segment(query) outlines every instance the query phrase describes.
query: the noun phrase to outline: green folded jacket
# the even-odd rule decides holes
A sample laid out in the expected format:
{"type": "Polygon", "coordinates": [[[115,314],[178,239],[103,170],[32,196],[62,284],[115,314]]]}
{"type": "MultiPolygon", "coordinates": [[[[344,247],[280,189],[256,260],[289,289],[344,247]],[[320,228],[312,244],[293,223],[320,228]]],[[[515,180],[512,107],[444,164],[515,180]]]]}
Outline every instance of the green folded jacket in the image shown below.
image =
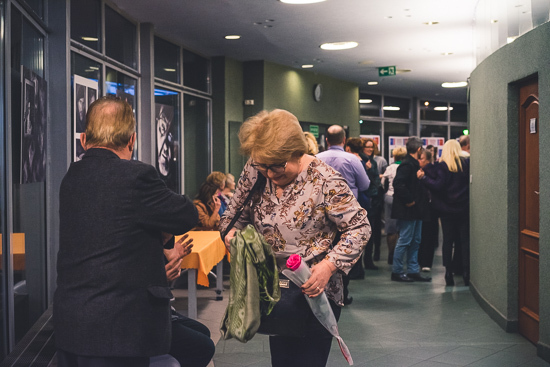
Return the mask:
{"type": "Polygon", "coordinates": [[[242,342],[246,342],[252,339],[259,327],[262,313],[269,314],[280,298],[279,277],[276,262],[271,247],[252,225],[248,225],[243,231],[236,231],[235,236],[231,241],[231,261],[229,302],[220,328],[223,339],[234,338],[242,342]]]}

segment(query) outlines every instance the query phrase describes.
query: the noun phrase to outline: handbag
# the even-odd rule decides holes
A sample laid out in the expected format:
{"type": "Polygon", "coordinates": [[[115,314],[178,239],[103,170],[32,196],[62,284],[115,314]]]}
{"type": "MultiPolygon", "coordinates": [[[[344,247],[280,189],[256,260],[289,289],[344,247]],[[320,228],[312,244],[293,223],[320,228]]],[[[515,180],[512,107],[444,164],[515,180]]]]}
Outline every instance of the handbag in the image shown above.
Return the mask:
{"type": "Polygon", "coordinates": [[[310,319],[313,315],[309,306],[301,289],[280,272],[279,277],[279,282],[281,294],[281,298],[275,305],[269,315],[262,314],[261,319],[261,323],[257,333],[274,336],[301,337],[306,336],[310,319]]]}

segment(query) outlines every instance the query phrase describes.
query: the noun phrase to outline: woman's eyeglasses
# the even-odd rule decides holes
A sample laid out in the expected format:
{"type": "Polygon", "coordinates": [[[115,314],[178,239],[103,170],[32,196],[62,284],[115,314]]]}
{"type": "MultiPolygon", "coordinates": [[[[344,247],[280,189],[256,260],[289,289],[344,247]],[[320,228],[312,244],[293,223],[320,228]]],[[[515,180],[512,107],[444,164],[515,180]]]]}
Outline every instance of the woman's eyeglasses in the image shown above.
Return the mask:
{"type": "Polygon", "coordinates": [[[286,168],[287,162],[283,163],[285,164],[275,164],[269,165],[257,163],[251,163],[251,166],[259,171],[264,172],[268,172],[266,171],[270,170],[275,174],[280,174],[284,172],[286,168]]]}

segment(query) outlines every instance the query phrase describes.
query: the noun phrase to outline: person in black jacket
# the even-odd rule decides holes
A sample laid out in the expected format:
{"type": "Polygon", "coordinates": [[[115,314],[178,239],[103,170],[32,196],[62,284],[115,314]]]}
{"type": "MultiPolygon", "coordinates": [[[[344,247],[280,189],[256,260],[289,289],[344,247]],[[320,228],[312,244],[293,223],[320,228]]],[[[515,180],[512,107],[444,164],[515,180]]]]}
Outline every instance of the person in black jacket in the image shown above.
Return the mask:
{"type": "Polygon", "coordinates": [[[418,261],[418,252],[421,239],[422,220],[429,220],[428,199],[428,193],[426,188],[420,184],[419,178],[423,175],[419,162],[422,151],[422,141],[417,137],[409,137],[406,144],[407,154],[398,168],[393,182],[394,190],[394,198],[392,206],[392,218],[396,219],[399,232],[399,238],[394,252],[394,256],[391,280],[403,282],[424,281],[431,281],[431,278],[421,276],[418,261]],[[404,273],[403,260],[407,253],[407,274],[404,273]]]}
{"type": "Polygon", "coordinates": [[[168,189],[153,166],[131,159],[136,137],[134,116],[130,105],[118,98],[104,97],[94,102],[88,110],[86,127],[81,139],[86,152],[82,160],[72,163],[61,184],[59,199],[59,249],[57,263],[57,288],[54,295],[53,318],[59,367],[98,366],[149,366],[149,357],[168,353],[170,349],[171,327],[170,300],[173,296],[168,285],[164,257],[171,261],[185,255],[181,240],[170,251],[163,248],[165,234],[183,234],[196,225],[199,216],[191,200],[168,189]]]}

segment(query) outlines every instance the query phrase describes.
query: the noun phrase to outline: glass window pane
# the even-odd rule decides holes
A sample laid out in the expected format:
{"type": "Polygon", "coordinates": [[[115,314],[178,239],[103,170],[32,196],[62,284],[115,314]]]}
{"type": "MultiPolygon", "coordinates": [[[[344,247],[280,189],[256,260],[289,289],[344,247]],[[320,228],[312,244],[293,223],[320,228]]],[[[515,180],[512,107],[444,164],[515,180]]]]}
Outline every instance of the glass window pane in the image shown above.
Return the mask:
{"type": "Polygon", "coordinates": [[[42,19],[44,18],[44,0],[25,0],[25,1],[34,12],[42,19]]]}
{"type": "Polygon", "coordinates": [[[78,160],[84,155],[84,150],[80,142],[80,133],[84,132],[85,126],[85,119],[88,107],[94,101],[102,95],[101,68],[100,64],[77,53],[71,53],[71,73],[72,77],[71,84],[71,102],[72,130],[72,156],[74,161],[78,160]]]}
{"type": "Polygon", "coordinates": [[[454,122],[467,122],[467,105],[465,104],[453,103],[451,105],[451,121],[454,122]]]}
{"type": "Polygon", "coordinates": [[[101,2],[98,0],[72,0],[70,5],[71,13],[71,39],[72,39],[96,51],[101,52],[101,6],[100,8],[101,2]]]}
{"type": "Polygon", "coordinates": [[[446,139],[447,139],[447,134],[448,126],[446,125],[427,125],[423,124],[422,126],[421,124],[421,130],[420,137],[442,137],[446,139]]]}
{"type": "Polygon", "coordinates": [[[156,87],[155,90],[155,99],[156,163],[156,167],[160,176],[170,189],[180,194],[180,168],[181,147],[180,140],[180,111],[179,107],[180,93],[156,87]]]}
{"type": "Polygon", "coordinates": [[[185,176],[185,184],[184,193],[191,197],[195,196],[201,184],[210,172],[210,156],[209,121],[210,117],[209,110],[209,101],[192,95],[184,94],[184,150],[185,156],[184,168],[185,176]]]}
{"type": "Polygon", "coordinates": [[[467,126],[465,125],[463,126],[451,126],[450,129],[450,139],[456,139],[463,135],[465,135],[466,129],[467,131],[467,126]]]}
{"type": "Polygon", "coordinates": [[[183,61],[184,85],[190,88],[206,92],[209,92],[210,77],[209,66],[209,62],[207,59],[186,50],[183,50],[183,61]]]}
{"type": "Polygon", "coordinates": [[[106,55],[132,68],[137,69],[136,56],[136,45],[137,39],[136,32],[136,26],[128,20],[109,7],[105,5],[105,39],[106,55]]]}
{"type": "MultiPolygon", "coordinates": [[[[46,207],[46,197],[45,182],[47,153],[46,149],[47,125],[47,82],[43,79],[44,71],[44,38],[22,15],[16,8],[12,7],[11,41],[12,57],[13,66],[10,90],[12,111],[11,118],[11,162],[7,162],[12,169],[13,213],[13,234],[11,238],[13,269],[8,269],[13,275],[14,294],[10,295],[14,302],[14,317],[15,343],[19,341],[42,314],[46,308],[46,207]]],[[[6,249],[5,255],[11,251],[6,249]]]]}
{"type": "Polygon", "coordinates": [[[405,98],[391,97],[386,96],[384,99],[383,113],[384,117],[389,118],[395,118],[410,119],[410,100],[405,98]]]}
{"type": "MultiPolygon", "coordinates": [[[[138,117],[136,113],[137,109],[137,80],[121,72],[108,68],[106,68],[105,85],[105,95],[113,95],[119,97],[129,103],[133,110],[136,120],[136,130],[138,125],[138,117]]],[[[133,159],[137,159],[137,150],[139,145],[136,144],[133,155],[133,159]]],[[[137,131],[138,135],[139,140],[139,131],[137,131]]]]}
{"type": "Polygon", "coordinates": [[[420,120],[441,121],[447,121],[447,113],[448,115],[447,108],[448,110],[447,102],[443,102],[422,100],[419,107],[420,111],[420,120]]]}
{"type": "Polygon", "coordinates": [[[177,46],[160,38],[155,37],[154,52],[155,77],[176,83],[180,83],[180,69],[179,71],[180,48],[177,46]]]}
{"type": "Polygon", "coordinates": [[[362,93],[360,93],[360,116],[373,116],[377,117],[381,116],[381,96],[362,93]]]}
{"type": "Polygon", "coordinates": [[[360,120],[360,134],[363,135],[381,135],[381,123],[380,121],[360,120]]]}

